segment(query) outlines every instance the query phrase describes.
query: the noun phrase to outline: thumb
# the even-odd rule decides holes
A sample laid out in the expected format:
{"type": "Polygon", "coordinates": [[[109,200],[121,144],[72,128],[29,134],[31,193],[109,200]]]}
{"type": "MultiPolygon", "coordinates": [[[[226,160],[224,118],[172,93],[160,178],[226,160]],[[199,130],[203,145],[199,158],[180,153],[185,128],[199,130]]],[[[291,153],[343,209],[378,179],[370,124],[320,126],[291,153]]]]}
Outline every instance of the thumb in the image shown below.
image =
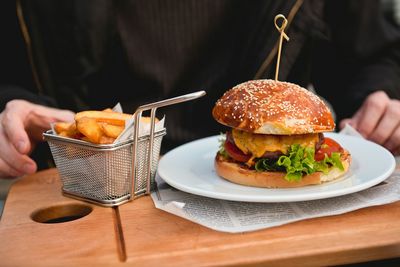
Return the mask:
{"type": "Polygon", "coordinates": [[[35,105],[28,117],[25,123],[25,127],[30,137],[34,142],[38,141],[42,141],[42,136],[43,132],[50,129],[52,123],[61,121],[66,122],[74,121],[74,114],[72,111],[46,107],[45,106],[35,105]]]}
{"type": "Polygon", "coordinates": [[[55,111],[52,112],[52,120],[55,122],[73,122],[74,120],[75,113],[71,111],[67,110],[64,110],[50,109],[55,111]]]}
{"type": "Polygon", "coordinates": [[[66,110],[54,108],[38,105],[34,105],[33,114],[35,118],[45,122],[56,122],[61,121],[66,122],[70,122],[74,121],[74,119],[75,113],[69,110],[66,110]]]}
{"type": "Polygon", "coordinates": [[[341,120],[339,124],[339,128],[342,129],[347,125],[345,124],[349,124],[352,125],[352,119],[348,118],[341,120]]]}
{"type": "Polygon", "coordinates": [[[6,109],[1,113],[0,117],[1,125],[3,129],[5,135],[9,142],[15,147],[18,152],[22,154],[26,154],[30,151],[31,147],[30,140],[28,135],[25,129],[24,120],[28,115],[30,111],[29,106],[24,106],[27,108],[21,108],[19,104],[14,103],[11,105],[7,105],[6,109]]]}

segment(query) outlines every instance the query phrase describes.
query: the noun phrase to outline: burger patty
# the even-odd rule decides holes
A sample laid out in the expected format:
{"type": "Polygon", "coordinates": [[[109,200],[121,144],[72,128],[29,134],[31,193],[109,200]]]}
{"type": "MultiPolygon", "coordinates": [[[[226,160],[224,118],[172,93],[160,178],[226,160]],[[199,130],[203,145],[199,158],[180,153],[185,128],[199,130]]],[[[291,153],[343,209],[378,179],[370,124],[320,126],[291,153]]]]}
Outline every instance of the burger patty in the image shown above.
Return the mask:
{"type": "MultiPolygon", "coordinates": [[[[265,151],[260,155],[255,155],[247,151],[247,153],[244,153],[243,150],[238,147],[231,131],[226,132],[226,142],[231,144],[239,151],[244,155],[243,159],[238,159],[240,163],[241,162],[245,162],[249,160],[249,159],[260,158],[267,158],[273,160],[277,160],[281,156],[286,154],[281,150],[277,150],[271,151],[267,150],[264,148],[258,148],[265,151]]],[[[315,151],[318,151],[321,147],[321,146],[324,142],[324,135],[321,133],[315,135],[315,151]]],[[[272,138],[278,138],[280,141],[283,137],[281,136],[276,137],[276,136],[272,138]]],[[[270,134],[269,136],[264,135],[264,137],[269,138],[267,137],[271,138],[270,134]]],[[[286,142],[285,146],[289,145],[287,141],[286,142]]],[[[297,139],[293,139],[296,140],[300,137],[298,136],[297,135],[297,139]]],[[[277,147],[276,143],[273,147],[277,147]]],[[[309,141],[305,143],[308,145],[309,141]]],[[[252,166],[251,162],[247,162],[251,164],[252,166]]],[[[310,139],[310,137],[307,138],[310,139]]]]}
{"type": "Polygon", "coordinates": [[[316,134],[288,135],[273,135],[255,134],[235,129],[233,129],[229,135],[228,133],[228,141],[234,143],[236,147],[240,149],[244,154],[249,155],[253,158],[272,158],[287,154],[289,147],[294,144],[298,144],[305,147],[314,147],[317,151],[323,142],[324,138],[322,133],[316,134]]]}
{"type": "MultiPolygon", "coordinates": [[[[276,160],[279,159],[280,156],[284,155],[284,153],[280,151],[267,151],[263,154],[262,158],[267,158],[272,160],[276,160]]],[[[315,145],[315,151],[318,151],[321,147],[324,141],[324,137],[322,133],[319,133],[318,136],[318,140],[315,145]]]]}

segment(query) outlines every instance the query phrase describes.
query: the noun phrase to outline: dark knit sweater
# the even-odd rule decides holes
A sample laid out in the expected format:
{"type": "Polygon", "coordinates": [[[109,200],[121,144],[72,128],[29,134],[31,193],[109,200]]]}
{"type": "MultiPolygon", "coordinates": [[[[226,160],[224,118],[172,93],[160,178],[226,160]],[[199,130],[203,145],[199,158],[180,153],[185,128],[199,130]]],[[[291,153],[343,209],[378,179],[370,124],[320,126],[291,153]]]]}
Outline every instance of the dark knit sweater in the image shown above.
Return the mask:
{"type": "MultiPolygon", "coordinates": [[[[124,1],[98,0],[94,1],[68,0],[21,0],[23,16],[19,23],[25,24],[31,40],[31,54],[38,83],[24,82],[20,75],[15,75],[15,70],[26,70],[30,67],[13,68],[14,80],[5,74],[1,79],[0,110],[9,99],[22,98],[35,102],[79,111],[85,109],[102,109],[121,102],[126,112],[132,112],[139,105],[199,90],[207,90],[207,96],[194,102],[168,107],[158,112],[167,116],[167,135],[163,144],[164,149],[169,149],[184,142],[205,136],[217,134],[224,129],[211,117],[211,110],[216,100],[227,90],[236,84],[253,78],[274,78],[275,57],[266,68],[261,68],[276,44],[279,35],[274,27],[273,20],[276,14],[281,13],[288,17],[294,15],[287,32],[291,40],[285,43],[281,63],[280,80],[286,80],[306,86],[312,84],[319,94],[332,103],[339,119],[350,115],[357,109],[368,94],[375,90],[386,90],[391,97],[400,98],[400,32],[384,20],[377,1],[341,0],[331,1],[305,0],[296,13],[296,0],[279,1],[271,0],[240,1],[230,0],[166,0],[124,1]]],[[[15,40],[20,42],[15,48],[25,56],[30,56],[21,47],[22,38],[15,33],[15,40]]],[[[2,50],[6,55],[13,52],[2,50]]],[[[27,59],[18,62],[28,63],[27,59]]]]}

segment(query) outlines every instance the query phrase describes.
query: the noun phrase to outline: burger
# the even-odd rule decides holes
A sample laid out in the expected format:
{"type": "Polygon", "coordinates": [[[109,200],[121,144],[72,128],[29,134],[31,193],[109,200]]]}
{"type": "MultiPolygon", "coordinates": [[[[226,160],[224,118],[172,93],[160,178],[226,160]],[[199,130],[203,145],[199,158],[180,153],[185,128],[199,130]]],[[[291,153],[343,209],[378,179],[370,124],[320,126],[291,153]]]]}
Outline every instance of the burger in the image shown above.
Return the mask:
{"type": "Polygon", "coordinates": [[[320,184],[337,179],[342,176],[348,171],[351,160],[351,154],[334,140],[324,136],[324,132],[335,130],[335,124],[331,112],[325,103],[315,94],[293,83],[270,80],[251,80],[238,85],[226,92],[216,103],[211,113],[216,121],[231,128],[223,135],[220,147],[214,162],[216,173],[223,178],[234,183],[255,187],[278,188],[300,187],[310,185],[320,184]]]}

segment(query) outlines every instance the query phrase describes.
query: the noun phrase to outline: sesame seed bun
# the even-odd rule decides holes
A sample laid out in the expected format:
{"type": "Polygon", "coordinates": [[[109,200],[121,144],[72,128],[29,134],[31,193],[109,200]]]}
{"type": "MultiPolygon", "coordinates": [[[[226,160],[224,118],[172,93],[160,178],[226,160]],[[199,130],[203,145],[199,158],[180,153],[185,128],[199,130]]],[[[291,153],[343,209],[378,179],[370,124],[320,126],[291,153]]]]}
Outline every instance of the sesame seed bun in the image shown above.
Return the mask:
{"type": "Polygon", "coordinates": [[[252,80],[238,85],[226,92],[216,103],[212,112],[214,118],[220,123],[230,127],[253,133],[281,135],[316,133],[330,131],[334,130],[335,124],[331,113],[329,109],[319,97],[305,89],[297,85],[292,83],[270,80],[252,80]]]}
{"type": "Polygon", "coordinates": [[[228,161],[221,155],[217,154],[214,162],[215,170],[219,176],[231,182],[248,186],[270,188],[290,188],[301,187],[309,185],[316,185],[335,180],[343,176],[348,171],[351,160],[351,156],[348,151],[345,150],[341,155],[341,159],[344,170],[342,171],[332,166],[328,173],[316,172],[309,175],[304,175],[300,181],[295,181],[291,182],[286,180],[285,177],[286,173],[282,172],[263,171],[261,172],[247,168],[246,166],[238,164],[234,162],[228,161]]]}

